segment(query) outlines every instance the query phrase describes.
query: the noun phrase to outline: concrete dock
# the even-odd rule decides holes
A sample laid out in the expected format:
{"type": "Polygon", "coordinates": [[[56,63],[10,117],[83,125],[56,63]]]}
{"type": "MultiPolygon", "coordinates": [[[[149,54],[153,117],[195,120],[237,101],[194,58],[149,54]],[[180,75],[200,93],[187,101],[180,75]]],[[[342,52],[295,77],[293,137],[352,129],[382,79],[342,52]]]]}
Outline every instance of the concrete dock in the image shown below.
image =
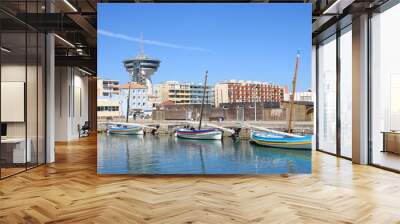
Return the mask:
{"type": "MultiPolygon", "coordinates": [[[[228,130],[240,129],[239,135],[240,139],[249,139],[251,127],[262,127],[278,131],[285,131],[287,128],[287,122],[283,121],[245,121],[241,122],[235,121],[224,121],[220,122],[214,121],[204,121],[204,127],[208,127],[221,128],[224,132],[224,136],[229,136],[233,133],[228,130]]],[[[146,126],[144,128],[145,132],[151,132],[152,128],[149,127],[158,127],[157,132],[160,135],[170,135],[174,133],[176,128],[185,126],[187,125],[191,126],[196,127],[197,121],[173,120],[137,120],[135,121],[129,121],[129,123],[142,125],[146,126]]],[[[313,134],[313,121],[295,121],[293,127],[294,133],[313,134]]],[[[98,131],[102,132],[106,131],[107,127],[107,121],[98,121],[98,131]]],[[[120,122],[114,120],[111,122],[120,122]]]]}

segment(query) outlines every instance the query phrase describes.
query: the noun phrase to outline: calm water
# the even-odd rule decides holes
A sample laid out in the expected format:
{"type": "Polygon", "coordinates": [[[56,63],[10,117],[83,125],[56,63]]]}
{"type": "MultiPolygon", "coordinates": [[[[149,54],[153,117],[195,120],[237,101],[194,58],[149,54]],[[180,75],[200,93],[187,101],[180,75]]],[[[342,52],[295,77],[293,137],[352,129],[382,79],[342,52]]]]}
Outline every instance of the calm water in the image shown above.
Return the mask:
{"type": "Polygon", "coordinates": [[[175,137],[165,136],[120,136],[114,135],[98,134],[98,173],[101,174],[270,174],[293,173],[311,173],[311,152],[302,150],[294,150],[270,148],[254,145],[245,140],[238,141],[234,141],[230,138],[226,138],[222,141],[214,140],[197,140],[179,139],[175,137]]]}

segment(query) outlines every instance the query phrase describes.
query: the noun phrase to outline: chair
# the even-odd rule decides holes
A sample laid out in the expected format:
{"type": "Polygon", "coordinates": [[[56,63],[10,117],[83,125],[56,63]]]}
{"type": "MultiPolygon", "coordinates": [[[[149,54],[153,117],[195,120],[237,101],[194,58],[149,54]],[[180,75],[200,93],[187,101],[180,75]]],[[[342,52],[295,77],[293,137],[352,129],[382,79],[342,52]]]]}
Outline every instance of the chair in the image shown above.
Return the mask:
{"type": "Polygon", "coordinates": [[[85,122],[82,127],[79,128],[79,138],[82,137],[87,137],[89,134],[90,124],[89,126],[89,121],[85,121],[85,122]]]}

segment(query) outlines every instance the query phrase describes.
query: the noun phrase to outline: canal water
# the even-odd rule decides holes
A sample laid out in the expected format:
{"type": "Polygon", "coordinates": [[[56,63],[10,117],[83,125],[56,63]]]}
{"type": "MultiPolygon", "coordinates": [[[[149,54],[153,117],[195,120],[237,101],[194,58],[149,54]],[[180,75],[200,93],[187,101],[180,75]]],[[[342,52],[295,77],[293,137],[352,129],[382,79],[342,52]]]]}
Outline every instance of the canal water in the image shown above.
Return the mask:
{"type": "Polygon", "coordinates": [[[235,141],[230,138],[226,138],[222,141],[218,140],[196,140],[182,139],[171,136],[151,136],[153,135],[139,136],[132,135],[128,136],[112,135],[103,133],[98,135],[98,165],[97,170],[99,174],[274,174],[297,173],[311,173],[311,151],[271,148],[255,145],[250,143],[246,140],[235,141]]]}

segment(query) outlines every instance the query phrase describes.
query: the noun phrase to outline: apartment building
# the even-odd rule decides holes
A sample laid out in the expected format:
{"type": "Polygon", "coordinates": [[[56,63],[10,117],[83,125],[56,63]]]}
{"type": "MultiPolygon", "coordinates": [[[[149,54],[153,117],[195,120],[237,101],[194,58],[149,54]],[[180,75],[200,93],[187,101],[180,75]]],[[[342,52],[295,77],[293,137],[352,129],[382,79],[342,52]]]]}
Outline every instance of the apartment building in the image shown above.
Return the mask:
{"type": "Polygon", "coordinates": [[[119,80],[102,79],[98,79],[97,82],[97,95],[100,96],[107,96],[118,95],[119,93],[119,80]]]}
{"type": "Polygon", "coordinates": [[[269,83],[264,82],[250,81],[238,80],[240,81],[232,80],[224,81],[216,84],[214,88],[215,93],[215,105],[218,106],[223,103],[251,102],[279,102],[283,101],[284,97],[284,90],[281,86],[269,83]]]}
{"type": "MultiPolygon", "coordinates": [[[[159,98],[161,102],[170,101],[176,104],[201,104],[203,97],[204,85],[200,84],[184,82],[172,81],[167,81],[156,85],[156,91],[159,98]]],[[[206,88],[206,92],[204,102],[206,104],[214,104],[214,87],[209,84],[206,88]]]]}

